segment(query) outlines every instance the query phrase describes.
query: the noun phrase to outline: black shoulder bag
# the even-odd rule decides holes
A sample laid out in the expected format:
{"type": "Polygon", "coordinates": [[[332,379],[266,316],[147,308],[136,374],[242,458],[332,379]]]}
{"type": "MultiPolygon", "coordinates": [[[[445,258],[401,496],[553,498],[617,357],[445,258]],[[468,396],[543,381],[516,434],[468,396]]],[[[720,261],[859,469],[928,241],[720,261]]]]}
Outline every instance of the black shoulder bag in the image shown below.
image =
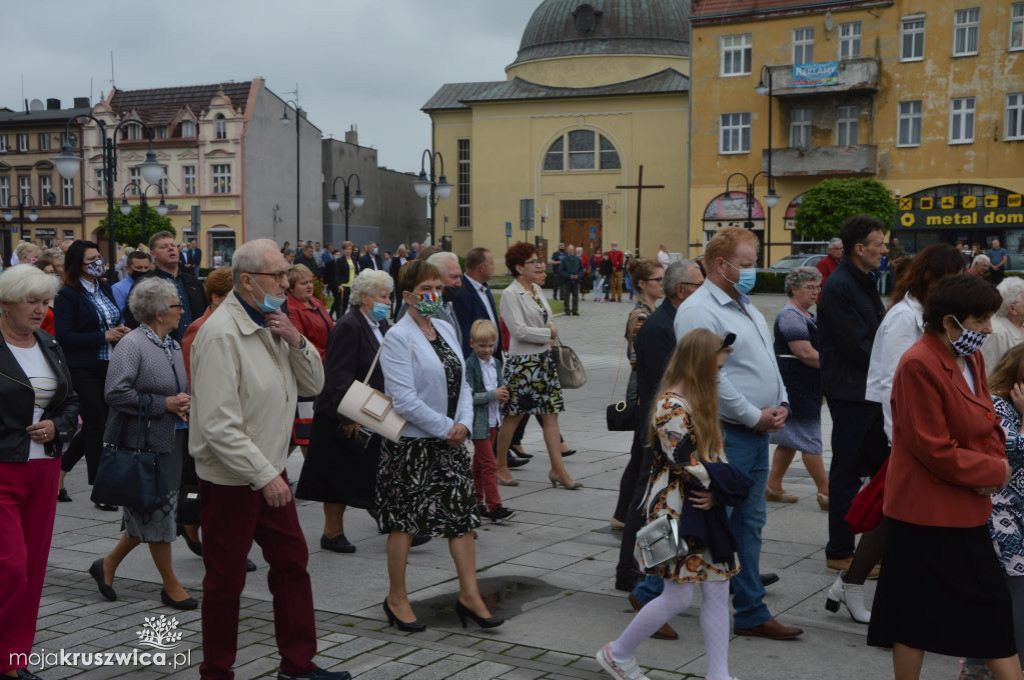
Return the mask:
{"type": "Polygon", "coordinates": [[[143,400],[140,395],[138,409],[138,430],[134,446],[124,445],[128,419],[123,419],[116,442],[104,444],[90,499],[95,503],[120,506],[142,511],[148,511],[161,505],[167,495],[166,483],[159,472],[159,454],[150,450],[148,424],[144,415],[143,400]]]}

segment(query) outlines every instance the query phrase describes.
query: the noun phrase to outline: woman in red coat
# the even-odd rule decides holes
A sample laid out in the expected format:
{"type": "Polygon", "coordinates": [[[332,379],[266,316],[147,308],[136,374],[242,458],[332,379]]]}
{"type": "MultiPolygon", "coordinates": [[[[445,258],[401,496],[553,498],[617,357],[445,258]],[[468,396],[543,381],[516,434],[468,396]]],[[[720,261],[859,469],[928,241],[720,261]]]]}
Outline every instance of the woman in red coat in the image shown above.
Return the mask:
{"type": "Polygon", "coordinates": [[[883,509],[888,521],[888,537],[868,633],[868,644],[892,647],[895,680],[918,679],[926,651],[952,656],[984,658],[995,678],[1022,678],[1014,641],[1011,599],[986,526],[991,510],[990,493],[1008,483],[1010,468],[1004,452],[1004,434],[993,407],[980,347],[991,330],[990,317],[999,307],[1002,299],[993,286],[979,278],[963,274],[942,278],[928,298],[923,316],[926,332],[903,356],[895,374],[892,393],[893,437],[883,509]]]}
{"type": "MultiPolygon", "coordinates": [[[[313,295],[314,274],[307,266],[300,264],[290,268],[288,276],[289,284],[289,292],[287,298],[287,308],[289,319],[298,330],[317,350],[322,361],[324,361],[328,337],[334,325],[327,310],[322,302],[313,295]]],[[[309,444],[312,425],[314,397],[299,397],[292,435],[292,445],[301,446],[304,457],[309,444]]]]}

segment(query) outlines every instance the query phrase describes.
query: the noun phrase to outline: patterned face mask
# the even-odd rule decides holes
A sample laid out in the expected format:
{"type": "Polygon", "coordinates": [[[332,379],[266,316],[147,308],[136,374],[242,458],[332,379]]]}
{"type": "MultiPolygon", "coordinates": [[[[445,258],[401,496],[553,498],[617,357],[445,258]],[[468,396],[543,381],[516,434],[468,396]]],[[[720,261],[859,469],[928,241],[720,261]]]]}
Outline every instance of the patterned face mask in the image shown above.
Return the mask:
{"type": "Polygon", "coordinates": [[[987,337],[987,334],[977,331],[965,329],[958,319],[953,317],[957,324],[962,330],[961,336],[955,340],[950,339],[947,332],[947,339],[950,343],[955,353],[960,357],[967,357],[978,351],[982,346],[987,337]]]}

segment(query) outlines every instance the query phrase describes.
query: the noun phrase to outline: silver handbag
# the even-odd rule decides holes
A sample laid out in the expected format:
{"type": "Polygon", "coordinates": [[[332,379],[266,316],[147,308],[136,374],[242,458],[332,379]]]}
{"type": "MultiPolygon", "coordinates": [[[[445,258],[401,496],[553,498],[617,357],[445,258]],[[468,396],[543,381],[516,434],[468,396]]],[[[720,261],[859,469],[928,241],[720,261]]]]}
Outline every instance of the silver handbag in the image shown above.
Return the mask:
{"type": "Polygon", "coordinates": [[[636,542],[641,554],[644,569],[649,570],[662,565],[678,557],[688,554],[689,547],[685,540],[679,536],[678,520],[666,514],[650,522],[637,532],[636,542]]]}

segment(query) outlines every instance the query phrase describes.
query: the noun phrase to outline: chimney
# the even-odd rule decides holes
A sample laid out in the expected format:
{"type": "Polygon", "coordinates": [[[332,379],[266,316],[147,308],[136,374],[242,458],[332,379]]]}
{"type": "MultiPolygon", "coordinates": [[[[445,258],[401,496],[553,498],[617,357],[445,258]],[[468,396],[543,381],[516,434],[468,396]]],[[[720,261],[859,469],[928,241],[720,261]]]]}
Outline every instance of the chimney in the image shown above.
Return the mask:
{"type": "Polygon", "coordinates": [[[356,126],[352,125],[349,130],[345,132],[345,141],[346,143],[358,146],[358,131],[356,126]]]}
{"type": "Polygon", "coordinates": [[[46,110],[61,110],[61,100],[54,98],[48,98],[46,102],[46,110]]]}
{"type": "Polygon", "coordinates": [[[74,108],[90,108],[90,99],[87,97],[74,97],[74,108]]]}

